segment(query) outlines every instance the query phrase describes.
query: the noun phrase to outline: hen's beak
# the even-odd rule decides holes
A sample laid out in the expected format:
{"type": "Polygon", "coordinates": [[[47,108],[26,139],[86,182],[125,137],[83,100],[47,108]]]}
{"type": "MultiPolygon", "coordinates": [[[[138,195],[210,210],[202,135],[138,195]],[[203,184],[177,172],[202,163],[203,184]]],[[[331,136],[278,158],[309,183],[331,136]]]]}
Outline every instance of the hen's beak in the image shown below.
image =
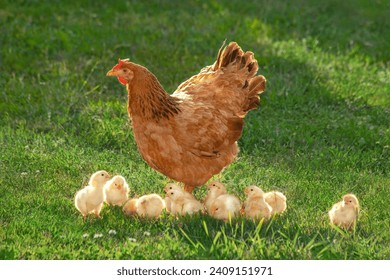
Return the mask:
{"type": "Polygon", "coordinates": [[[113,70],[111,70],[107,72],[106,76],[117,76],[117,71],[113,70]]]}

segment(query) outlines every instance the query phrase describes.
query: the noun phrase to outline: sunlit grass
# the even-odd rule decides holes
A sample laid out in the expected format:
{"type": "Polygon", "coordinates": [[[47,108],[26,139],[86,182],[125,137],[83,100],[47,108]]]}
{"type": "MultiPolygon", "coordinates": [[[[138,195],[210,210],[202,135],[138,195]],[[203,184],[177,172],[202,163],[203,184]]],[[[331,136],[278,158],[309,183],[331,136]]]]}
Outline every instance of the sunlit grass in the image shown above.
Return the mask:
{"type": "MultiPolygon", "coordinates": [[[[8,2],[0,11],[1,90],[0,104],[0,259],[390,259],[389,243],[390,99],[389,43],[390,21],[385,12],[389,7],[386,1],[304,1],[287,1],[160,1],[144,3],[139,1],[95,1],[92,5],[82,2],[61,2],[61,7],[52,1],[8,2]],[[168,92],[174,91],[178,84],[214,61],[218,49],[225,39],[238,42],[243,49],[253,51],[260,65],[260,71],[267,79],[267,90],[262,97],[260,107],[247,116],[243,135],[239,142],[241,151],[237,160],[216,178],[226,184],[229,191],[244,199],[243,188],[253,183],[267,190],[278,189],[287,195],[288,211],[265,224],[239,218],[226,223],[201,215],[177,219],[166,214],[156,221],[125,217],[119,207],[103,207],[101,221],[89,217],[85,223],[73,205],[74,193],[88,182],[88,176],[98,169],[105,169],[113,174],[122,174],[129,182],[132,196],[155,192],[162,194],[162,187],[169,181],[146,165],[137,151],[128,120],[125,89],[113,79],[105,78],[105,73],[114,65],[117,59],[126,57],[147,67],[157,76],[168,92]],[[330,225],[327,214],[331,206],[347,192],[356,193],[362,208],[356,228],[351,233],[330,225]]],[[[200,199],[205,195],[205,188],[198,188],[195,193],[200,199]]]]}

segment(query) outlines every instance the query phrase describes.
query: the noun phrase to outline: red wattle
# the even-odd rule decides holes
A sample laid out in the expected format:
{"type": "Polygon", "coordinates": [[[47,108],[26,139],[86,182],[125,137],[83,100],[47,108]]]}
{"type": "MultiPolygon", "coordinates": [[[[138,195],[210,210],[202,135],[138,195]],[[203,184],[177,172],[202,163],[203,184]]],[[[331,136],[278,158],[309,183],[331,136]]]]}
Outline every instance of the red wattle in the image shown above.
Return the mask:
{"type": "Polygon", "coordinates": [[[119,82],[123,85],[126,85],[127,84],[127,80],[123,78],[118,76],[118,78],[119,82]]]}

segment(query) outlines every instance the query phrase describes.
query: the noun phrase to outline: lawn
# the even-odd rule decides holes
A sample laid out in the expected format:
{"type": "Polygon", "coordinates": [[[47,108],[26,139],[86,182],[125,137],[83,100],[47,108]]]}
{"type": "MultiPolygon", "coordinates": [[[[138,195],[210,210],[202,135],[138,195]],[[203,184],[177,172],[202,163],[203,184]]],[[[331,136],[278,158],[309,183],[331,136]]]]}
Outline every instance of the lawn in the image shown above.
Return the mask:
{"type": "MultiPolygon", "coordinates": [[[[390,171],[390,3],[384,0],[328,1],[283,1],[4,1],[0,5],[0,259],[390,259],[390,171]],[[103,207],[101,219],[88,218],[85,223],[73,204],[74,195],[87,181],[92,172],[101,169],[125,176],[131,188],[131,196],[155,192],[163,195],[163,187],[169,180],[149,167],[138,153],[129,124],[126,108],[127,96],[124,88],[115,80],[104,75],[121,58],[127,58],[145,66],[155,74],[168,92],[173,92],[180,83],[214,62],[218,49],[225,39],[237,42],[245,50],[253,51],[260,65],[259,72],[267,78],[267,90],[262,96],[260,108],[248,114],[243,135],[239,142],[241,152],[236,161],[215,178],[227,184],[228,191],[244,199],[243,188],[254,183],[266,191],[278,189],[287,195],[288,207],[284,214],[267,223],[258,223],[240,218],[225,224],[204,215],[176,219],[166,214],[156,221],[125,217],[119,207],[103,207]],[[330,226],[327,212],[345,193],[353,192],[360,200],[361,211],[355,231],[347,232],[330,226]]],[[[203,187],[196,190],[196,195],[201,199],[207,190],[203,187]]]]}

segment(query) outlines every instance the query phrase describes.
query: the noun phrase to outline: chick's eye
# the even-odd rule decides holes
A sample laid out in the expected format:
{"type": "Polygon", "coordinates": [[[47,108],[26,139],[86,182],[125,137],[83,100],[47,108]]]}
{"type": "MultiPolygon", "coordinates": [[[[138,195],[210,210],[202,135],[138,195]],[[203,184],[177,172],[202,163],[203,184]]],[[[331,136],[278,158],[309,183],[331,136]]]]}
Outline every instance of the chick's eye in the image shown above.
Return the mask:
{"type": "Polygon", "coordinates": [[[213,187],[217,186],[215,185],[217,184],[212,184],[213,187]]]}
{"type": "Polygon", "coordinates": [[[102,176],[104,176],[103,172],[101,175],[102,176]]]}
{"type": "Polygon", "coordinates": [[[253,191],[253,189],[250,190],[253,191]]]}

